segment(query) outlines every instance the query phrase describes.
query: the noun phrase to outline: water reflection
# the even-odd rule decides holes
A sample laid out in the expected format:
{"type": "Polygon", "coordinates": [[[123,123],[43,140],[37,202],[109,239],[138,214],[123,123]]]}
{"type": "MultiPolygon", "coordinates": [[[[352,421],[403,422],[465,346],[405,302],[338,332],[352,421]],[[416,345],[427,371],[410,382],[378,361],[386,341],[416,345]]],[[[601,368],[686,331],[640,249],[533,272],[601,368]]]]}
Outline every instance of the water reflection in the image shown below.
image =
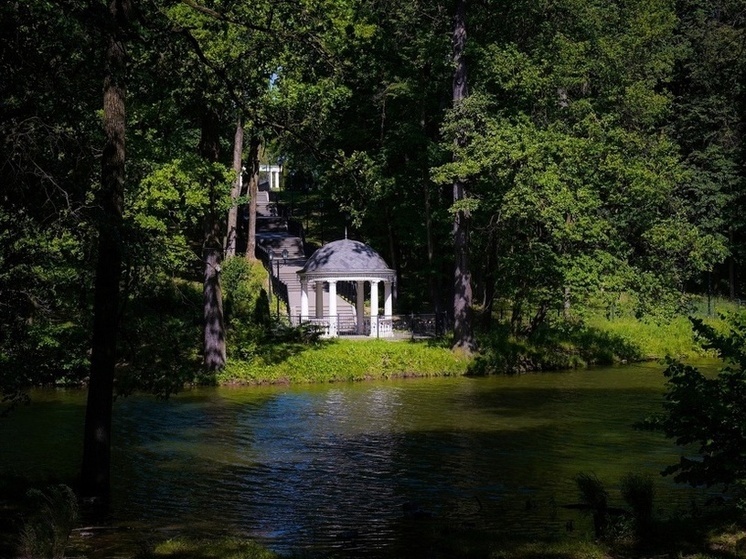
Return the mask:
{"type": "MultiPolygon", "coordinates": [[[[412,556],[445,556],[444,542],[462,534],[489,534],[490,538],[533,538],[562,533],[570,520],[582,531],[584,519],[558,505],[576,501],[573,478],[579,471],[594,472],[607,483],[615,500],[617,481],[628,471],[654,474],[677,459],[677,451],[658,435],[634,431],[630,426],[659,406],[663,386],[659,366],[642,366],[506,378],[421,380],[294,388],[196,389],[164,403],[141,395],[116,402],[114,464],[116,517],[121,524],[158,528],[175,525],[192,531],[231,533],[259,538],[279,551],[330,552],[359,556],[364,551],[382,555],[399,552],[412,556]]],[[[0,442],[5,451],[13,427],[24,431],[3,461],[21,468],[30,460],[38,468],[39,449],[53,449],[55,467],[76,468],[82,425],[82,394],[69,394],[53,402],[49,393],[37,395],[42,401],[0,425],[0,442]],[[65,425],[64,429],[51,430],[49,425],[65,425]]],[[[691,492],[656,476],[658,506],[670,510],[687,505],[691,492]]]]}

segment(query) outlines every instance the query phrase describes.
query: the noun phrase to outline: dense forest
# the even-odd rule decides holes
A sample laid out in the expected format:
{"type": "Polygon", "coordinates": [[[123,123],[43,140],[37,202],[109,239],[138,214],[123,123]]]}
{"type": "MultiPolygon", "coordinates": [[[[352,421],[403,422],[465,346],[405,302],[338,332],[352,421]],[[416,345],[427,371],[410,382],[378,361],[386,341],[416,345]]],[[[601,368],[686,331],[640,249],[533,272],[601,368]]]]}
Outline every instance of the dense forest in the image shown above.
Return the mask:
{"type": "MultiPolygon", "coordinates": [[[[224,314],[220,266],[237,252],[238,208],[250,203],[259,162],[284,162],[286,192],[304,208],[308,236],[341,238],[344,229],[375,248],[397,272],[397,308],[402,312],[448,312],[455,323],[455,345],[475,349],[474,331],[489,327],[498,310],[516,333],[530,334],[553,314],[581,316],[585,309],[627,306],[635,315],[663,317],[686,309],[689,294],[715,293],[738,299],[744,291],[746,52],[744,0],[435,0],[256,0],[11,0],[0,5],[0,185],[0,388],[9,400],[30,384],[90,381],[92,415],[109,417],[114,367],[121,364],[162,363],[160,370],[119,382],[123,392],[137,386],[159,391],[185,380],[177,372],[185,359],[221,368],[231,319],[224,314]],[[189,282],[202,285],[199,299],[180,288],[189,282]]],[[[93,424],[85,452],[96,453],[97,444],[93,424]]]]}

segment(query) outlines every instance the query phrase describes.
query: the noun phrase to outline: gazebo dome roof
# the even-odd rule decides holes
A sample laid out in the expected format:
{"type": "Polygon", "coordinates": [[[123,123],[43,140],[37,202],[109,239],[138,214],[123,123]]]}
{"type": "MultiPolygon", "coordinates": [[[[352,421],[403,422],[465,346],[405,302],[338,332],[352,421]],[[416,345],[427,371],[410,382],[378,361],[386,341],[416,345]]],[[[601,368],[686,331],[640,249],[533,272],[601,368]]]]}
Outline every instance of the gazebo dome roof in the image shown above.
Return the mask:
{"type": "Polygon", "coordinates": [[[348,239],[344,239],[331,242],[316,250],[306,263],[303,269],[298,272],[301,276],[314,277],[328,276],[363,277],[373,276],[388,277],[392,276],[393,272],[379,254],[369,246],[361,242],[348,239]]]}

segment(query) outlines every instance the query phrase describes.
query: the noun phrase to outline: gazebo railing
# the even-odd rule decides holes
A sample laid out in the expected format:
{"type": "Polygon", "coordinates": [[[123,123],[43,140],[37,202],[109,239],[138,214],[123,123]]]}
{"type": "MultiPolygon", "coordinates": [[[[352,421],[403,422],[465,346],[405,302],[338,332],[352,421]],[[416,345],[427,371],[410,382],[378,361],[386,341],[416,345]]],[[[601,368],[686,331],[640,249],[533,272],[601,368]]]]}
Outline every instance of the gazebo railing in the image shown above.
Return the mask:
{"type": "Polygon", "coordinates": [[[321,317],[308,317],[302,320],[300,314],[294,313],[290,318],[291,324],[296,326],[302,323],[317,326],[322,336],[331,336],[333,331],[340,336],[359,335],[384,338],[424,338],[445,335],[451,327],[446,313],[431,314],[383,315],[376,315],[371,323],[371,315],[365,315],[359,328],[357,320],[355,316],[340,314],[332,318],[328,314],[321,317]]]}

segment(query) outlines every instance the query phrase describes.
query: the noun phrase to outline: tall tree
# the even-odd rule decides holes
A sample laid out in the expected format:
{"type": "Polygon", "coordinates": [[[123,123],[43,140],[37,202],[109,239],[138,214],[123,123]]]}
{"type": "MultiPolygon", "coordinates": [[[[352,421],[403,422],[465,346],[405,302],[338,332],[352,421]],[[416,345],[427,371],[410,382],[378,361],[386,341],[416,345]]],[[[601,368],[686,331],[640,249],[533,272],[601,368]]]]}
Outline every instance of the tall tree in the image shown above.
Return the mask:
{"type": "Polygon", "coordinates": [[[93,338],[91,348],[91,363],[84,431],[84,447],[81,474],[81,493],[83,497],[100,502],[108,501],[110,494],[111,425],[119,311],[119,301],[122,258],[122,218],[124,202],[125,168],[125,98],[126,68],[125,35],[132,17],[133,0],[111,0],[103,29],[107,43],[103,99],[103,121],[105,136],[101,172],[101,188],[98,196],[99,210],[99,236],[94,303],[93,338]]]}
{"type": "Polygon", "coordinates": [[[226,239],[225,244],[225,256],[228,258],[235,256],[236,250],[237,233],[238,211],[238,200],[241,195],[242,186],[243,166],[242,158],[244,138],[244,130],[241,117],[238,117],[234,138],[233,149],[233,170],[235,175],[231,191],[231,203],[228,214],[226,239]]]}
{"type": "Polygon", "coordinates": [[[729,253],[726,266],[715,267],[715,284],[724,276],[724,291],[733,297],[741,293],[741,283],[737,278],[746,256],[742,245],[746,228],[743,218],[746,186],[746,150],[744,140],[746,133],[746,77],[746,13],[742,0],[724,0],[716,2],[701,0],[684,0],[676,3],[679,20],[678,31],[681,48],[672,86],[674,97],[672,121],[673,134],[680,145],[685,165],[689,172],[685,194],[690,218],[704,230],[727,239],[729,253]]]}
{"type": "MultiPolygon", "coordinates": [[[[204,309],[204,363],[207,369],[212,371],[224,368],[226,361],[226,340],[220,273],[222,260],[221,221],[218,207],[217,188],[218,177],[210,176],[207,184],[209,203],[205,217],[203,250],[204,266],[203,301],[204,309]]],[[[202,158],[211,163],[218,163],[220,156],[220,131],[218,117],[213,108],[207,106],[203,112],[199,151],[202,158]]]]}
{"type": "MultiPolygon", "coordinates": [[[[453,208],[454,270],[454,297],[453,302],[454,324],[454,347],[469,352],[476,350],[476,342],[473,331],[472,306],[472,286],[469,262],[469,242],[470,210],[465,203],[468,198],[463,177],[455,177],[453,184],[453,208]]],[[[453,108],[457,111],[468,95],[467,70],[465,51],[467,34],[466,19],[466,0],[457,0],[452,39],[454,71],[452,89],[453,108]]],[[[466,140],[464,133],[457,132],[455,141],[458,149],[464,149],[466,140]]],[[[454,151],[454,160],[459,156],[454,151]]]]}
{"type": "Polygon", "coordinates": [[[256,136],[252,135],[249,143],[248,160],[249,179],[248,194],[249,200],[247,232],[247,246],[245,256],[248,260],[252,261],[256,260],[256,234],[257,212],[257,201],[259,178],[259,152],[261,144],[256,136]]]}

